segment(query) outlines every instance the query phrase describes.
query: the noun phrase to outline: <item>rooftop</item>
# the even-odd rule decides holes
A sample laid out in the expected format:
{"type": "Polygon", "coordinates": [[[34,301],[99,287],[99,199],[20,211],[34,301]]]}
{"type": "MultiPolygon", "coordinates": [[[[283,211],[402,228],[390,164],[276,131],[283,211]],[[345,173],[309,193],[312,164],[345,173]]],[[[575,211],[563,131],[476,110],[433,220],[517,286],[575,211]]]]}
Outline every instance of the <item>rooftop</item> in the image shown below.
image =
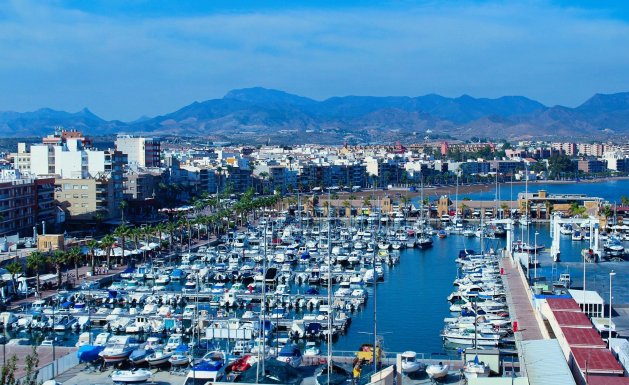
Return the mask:
{"type": "Polygon", "coordinates": [[[603,341],[598,333],[592,328],[587,329],[581,328],[562,327],[562,331],[565,337],[568,344],[571,348],[579,347],[600,348],[606,348],[606,345],[603,341]]]}
{"type": "Polygon", "coordinates": [[[560,311],[570,311],[577,312],[581,313],[581,309],[576,301],[572,298],[547,298],[546,300],[549,307],[553,312],[557,310],[560,311]]]}
{"type": "Polygon", "coordinates": [[[604,305],[604,301],[597,291],[585,290],[585,299],[584,297],[583,290],[569,289],[570,294],[576,302],[579,305],[584,303],[589,304],[599,304],[604,305]]]}
{"type": "Polygon", "coordinates": [[[553,314],[557,322],[560,327],[582,328],[591,329],[593,325],[585,314],[581,312],[571,311],[553,311],[553,314]]]}
{"type": "Polygon", "coordinates": [[[587,371],[590,374],[600,373],[611,374],[616,374],[623,375],[623,369],[609,350],[598,348],[586,348],[574,347],[571,348],[572,354],[579,368],[583,372],[587,371]]]}

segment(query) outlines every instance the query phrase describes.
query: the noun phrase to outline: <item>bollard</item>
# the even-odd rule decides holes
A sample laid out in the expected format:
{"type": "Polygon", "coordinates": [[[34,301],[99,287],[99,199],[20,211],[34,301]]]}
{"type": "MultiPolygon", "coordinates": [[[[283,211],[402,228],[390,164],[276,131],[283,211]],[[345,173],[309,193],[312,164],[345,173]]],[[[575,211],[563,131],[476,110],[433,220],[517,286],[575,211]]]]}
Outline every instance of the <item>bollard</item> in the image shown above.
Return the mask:
{"type": "Polygon", "coordinates": [[[517,321],[513,321],[513,331],[516,332],[518,331],[518,323],[517,321]]]}

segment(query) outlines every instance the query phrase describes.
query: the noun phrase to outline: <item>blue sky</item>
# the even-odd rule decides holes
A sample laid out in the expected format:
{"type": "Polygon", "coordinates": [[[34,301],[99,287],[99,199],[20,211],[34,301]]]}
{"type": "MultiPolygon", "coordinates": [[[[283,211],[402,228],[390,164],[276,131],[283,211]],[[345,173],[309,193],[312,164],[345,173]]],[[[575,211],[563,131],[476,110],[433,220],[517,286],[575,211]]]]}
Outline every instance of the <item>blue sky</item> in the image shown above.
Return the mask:
{"type": "Polygon", "coordinates": [[[29,111],[44,107],[74,111],[86,107],[106,119],[131,120],[170,112],[192,102],[221,97],[233,88],[260,86],[279,89],[317,99],[346,95],[422,95],[430,93],[452,96],[498,97],[504,95],[524,95],[549,105],[577,106],[595,93],[629,92],[629,5],[619,1],[434,1],[390,0],[254,1],[232,0],[189,1],[143,0],[59,0],[53,1],[15,0],[0,2],[0,111],[29,111]]]}

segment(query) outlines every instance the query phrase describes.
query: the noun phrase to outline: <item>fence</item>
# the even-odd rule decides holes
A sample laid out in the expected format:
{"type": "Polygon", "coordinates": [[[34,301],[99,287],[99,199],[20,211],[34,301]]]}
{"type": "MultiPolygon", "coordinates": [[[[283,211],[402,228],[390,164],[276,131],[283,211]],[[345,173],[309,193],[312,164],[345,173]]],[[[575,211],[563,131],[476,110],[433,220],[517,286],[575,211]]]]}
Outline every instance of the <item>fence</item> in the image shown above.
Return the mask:
{"type": "Polygon", "coordinates": [[[38,373],[37,380],[38,383],[52,379],[57,376],[78,365],[79,361],[77,355],[73,352],[66,355],[38,369],[38,373]]]}

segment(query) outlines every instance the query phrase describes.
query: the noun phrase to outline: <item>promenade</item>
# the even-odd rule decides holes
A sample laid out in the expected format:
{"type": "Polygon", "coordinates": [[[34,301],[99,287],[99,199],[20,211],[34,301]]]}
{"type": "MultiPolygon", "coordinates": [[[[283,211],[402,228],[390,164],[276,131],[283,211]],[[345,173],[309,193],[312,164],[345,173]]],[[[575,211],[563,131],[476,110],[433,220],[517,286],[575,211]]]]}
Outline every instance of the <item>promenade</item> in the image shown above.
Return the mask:
{"type": "Polygon", "coordinates": [[[501,266],[504,272],[502,276],[503,282],[505,286],[510,313],[512,320],[517,322],[517,326],[516,339],[521,341],[545,339],[542,331],[534,310],[531,303],[530,292],[526,289],[524,278],[521,271],[517,266],[518,262],[514,261],[510,258],[503,258],[501,262],[501,266]]]}

